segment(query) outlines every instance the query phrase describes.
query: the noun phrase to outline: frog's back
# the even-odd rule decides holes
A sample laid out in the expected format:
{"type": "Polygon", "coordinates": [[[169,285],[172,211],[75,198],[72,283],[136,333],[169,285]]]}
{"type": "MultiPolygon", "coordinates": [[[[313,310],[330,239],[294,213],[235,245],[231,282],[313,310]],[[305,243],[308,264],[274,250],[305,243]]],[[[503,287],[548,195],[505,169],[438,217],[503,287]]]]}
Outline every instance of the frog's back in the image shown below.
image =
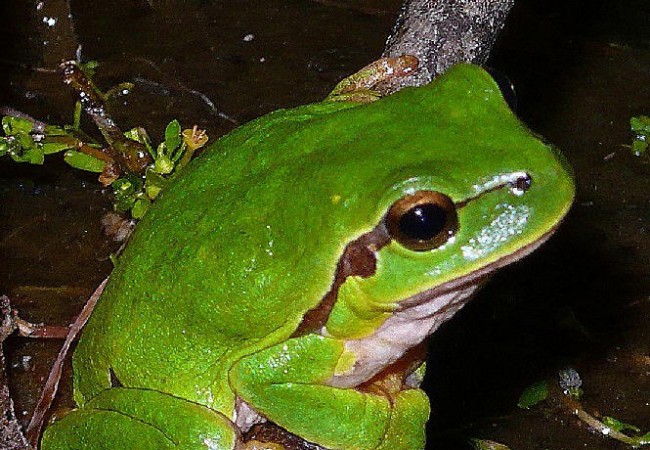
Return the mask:
{"type": "Polygon", "coordinates": [[[305,223],[300,235],[286,235],[309,214],[310,203],[294,209],[290,202],[306,196],[311,180],[294,175],[304,171],[295,147],[288,148],[285,154],[274,152],[273,148],[286,148],[298,130],[306,128],[335,112],[350,107],[343,104],[323,104],[276,112],[234,131],[207,150],[160,197],[137,228],[121,258],[85,332],[75,356],[75,396],[80,404],[111,384],[160,390],[211,406],[228,413],[234,400],[227,384],[227,370],[233,361],[248,353],[287,338],[298,325],[305,311],[315,306],[330,287],[339,253],[336,248],[326,255],[311,252],[322,238],[316,226],[305,223]],[[312,271],[314,265],[330,269],[312,271]]]}

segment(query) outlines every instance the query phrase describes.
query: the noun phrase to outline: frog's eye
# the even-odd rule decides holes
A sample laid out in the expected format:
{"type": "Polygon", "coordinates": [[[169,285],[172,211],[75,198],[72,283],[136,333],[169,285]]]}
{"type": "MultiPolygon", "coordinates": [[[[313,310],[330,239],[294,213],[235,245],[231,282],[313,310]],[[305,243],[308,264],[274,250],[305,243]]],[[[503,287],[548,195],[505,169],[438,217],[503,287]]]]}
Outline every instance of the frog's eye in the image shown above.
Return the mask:
{"type": "Polygon", "coordinates": [[[458,219],[454,203],[448,196],[434,191],[419,191],[411,195],[408,195],[395,202],[389,209],[385,220],[389,235],[403,246],[413,251],[425,251],[434,249],[445,243],[458,230],[458,219]]]}

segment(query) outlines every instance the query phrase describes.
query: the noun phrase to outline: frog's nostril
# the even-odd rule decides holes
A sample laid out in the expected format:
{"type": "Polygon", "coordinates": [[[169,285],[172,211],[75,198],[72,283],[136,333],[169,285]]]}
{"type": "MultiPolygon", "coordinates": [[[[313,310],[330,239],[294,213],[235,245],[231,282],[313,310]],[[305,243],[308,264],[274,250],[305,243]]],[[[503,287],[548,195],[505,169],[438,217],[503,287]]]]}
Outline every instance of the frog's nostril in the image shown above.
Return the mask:
{"type": "Polygon", "coordinates": [[[519,196],[524,194],[530,187],[532,183],[532,179],[530,175],[526,173],[524,173],[509,183],[510,184],[512,193],[519,196]]]}

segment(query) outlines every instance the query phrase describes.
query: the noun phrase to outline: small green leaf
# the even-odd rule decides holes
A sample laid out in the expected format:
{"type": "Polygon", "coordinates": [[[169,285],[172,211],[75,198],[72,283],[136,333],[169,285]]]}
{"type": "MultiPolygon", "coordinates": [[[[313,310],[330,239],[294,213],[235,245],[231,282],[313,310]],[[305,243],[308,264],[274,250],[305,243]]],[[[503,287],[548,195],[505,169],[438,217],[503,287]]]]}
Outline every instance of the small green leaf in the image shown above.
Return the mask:
{"type": "Polygon", "coordinates": [[[82,105],[80,101],[76,101],[75,104],[73,114],[73,120],[72,129],[76,131],[80,130],[81,125],[81,121],[82,105]]]}
{"type": "Polygon", "coordinates": [[[171,156],[172,162],[177,163],[181,158],[187,149],[188,148],[186,143],[182,142],[181,144],[174,152],[171,156]]]}
{"type": "Polygon", "coordinates": [[[65,129],[61,127],[47,124],[44,129],[44,133],[47,137],[62,136],[71,136],[71,133],[69,132],[65,129]]]}
{"type": "Polygon", "coordinates": [[[633,425],[622,422],[612,417],[606,416],[601,420],[605,425],[614,430],[621,432],[626,430],[630,430],[638,434],[641,430],[637,427],[633,425]]]}
{"type": "Polygon", "coordinates": [[[134,176],[126,176],[113,181],[112,185],[115,199],[114,207],[117,212],[125,212],[131,209],[135,203],[137,195],[142,191],[143,186],[143,182],[141,178],[134,176]]]}
{"type": "Polygon", "coordinates": [[[157,174],[154,170],[148,169],[146,173],[145,192],[149,199],[154,200],[159,194],[166,186],[168,184],[168,180],[158,173],[157,174]]]}
{"type": "Polygon", "coordinates": [[[9,145],[5,138],[0,138],[0,157],[4,156],[8,151],[9,149],[9,145]]]}
{"type": "Polygon", "coordinates": [[[632,117],[630,120],[630,126],[632,131],[636,133],[643,134],[650,134],[650,117],[641,115],[643,116],[632,117]]]}
{"type": "Polygon", "coordinates": [[[37,147],[33,147],[26,152],[25,153],[28,157],[29,163],[34,164],[42,165],[44,162],[45,156],[43,150],[37,147]]]}
{"type": "Polygon", "coordinates": [[[126,131],[123,133],[125,137],[132,140],[137,142],[144,143],[145,139],[140,129],[136,127],[126,131]]]}
{"type": "Polygon", "coordinates": [[[473,447],[477,450],[510,450],[510,447],[500,443],[488,440],[476,439],[471,439],[470,441],[473,447]]]}
{"type": "Polygon", "coordinates": [[[153,170],[160,174],[167,174],[171,173],[174,169],[174,164],[168,156],[164,154],[159,153],[159,155],[156,159],[154,163],[153,170]]]}
{"type": "Polygon", "coordinates": [[[162,190],[161,186],[148,184],[145,187],[145,191],[147,195],[147,197],[151,199],[151,200],[155,200],[159,194],[162,190]]]}
{"type": "Polygon", "coordinates": [[[648,147],[648,142],[643,140],[637,139],[635,139],[632,143],[632,152],[637,156],[639,156],[643,154],[647,151],[648,147]]]}
{"type": "Polygon", "coordinates": [[[68,150],[64,155],[64,159],[66,163],[75,168],[92,172],[101,173],[105,166],[105,162],[99,159],[87,154],[72,150],[68,150]]]}
{"type": "Polygon", "coordinates": [[[26,149],[21,152],[14,152],[10,153],[11,158],[16,162],[23,163],[28,163],[40,165],[44,163],[44,155],[43,150],[36,146],[26,149]]]}
{"type": "Polygon", "coordinates": [[[2,119],[2,126],[4,131],[6,135],[13,135],[17,133],[31,133],[33,126],[32,122],[26,119],[10,116],[4,116],[2,119]]]}
{"type": "Polygon", "coordinates": [[[522,409],[528,409],[533,406],[543,401],[547,398],[549,393],[548,382],[544,380],[542,380],[531,385],[526,388],[522,393],[517,403],[517,406],[522,409]]]}
{"type": "Polygon", "coordinates": [[[116,194],[114,205],[114,210],[121,213],[127,212],[131,209],[135,202],[135,198],[131,197],[118,197],[116,194]]]}
{"type": "Polygon", "coordinates": [[[148,209],[152,202],[147,199],[143,198],[136,200],[131,210],[131,214],[134,219],[138,219],[142,218],[148,209]]]}
{"type": "Polygon", "coordinates": [[[94,76],[96,71],[99,66],[99,62],[95,60],[89,60],[91,61],[83,62],[79,62],[79,66],[84,72],[88,78],[92,78],[94,76]]]}
{"type": "Polygon", "coordinates": [[[47,155],[56,153],[60,152],[64,150],[67,150],[72,148],[70,145],[62,143],[45,143],[42,147],[45,155],[46,154],[47,155]]]}
{"type": "Polygon", "coordinates": [[[167,150],[167,154],[171,155],[174,150],[178,148],[181,144],[182,140],[181,135],[181,126],[177,119],[173,119],[167,126],[165,130],[165,146],[167,150]]]}
{"type": "Polygon", "coordinates": [[[34,141],[30,134],[20,131],[14,134],[15,139],[22,149],[26,150],[34,148],[36,146],[34,141]]]}

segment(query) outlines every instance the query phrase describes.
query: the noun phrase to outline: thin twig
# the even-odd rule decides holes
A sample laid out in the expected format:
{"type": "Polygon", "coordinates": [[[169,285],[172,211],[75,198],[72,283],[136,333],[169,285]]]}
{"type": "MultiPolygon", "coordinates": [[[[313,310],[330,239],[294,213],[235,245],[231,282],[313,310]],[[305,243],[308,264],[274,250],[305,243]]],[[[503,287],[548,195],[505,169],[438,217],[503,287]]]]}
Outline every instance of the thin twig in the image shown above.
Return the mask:
{"type": "Polygon", "coordinates": [[[63,365],[70,346],[86,323],[92,312],[109,278],[106,278],[97,288],[87,301],[74,323],[70,327],[68,334],[53,365],[29,424],[27,428],[26,434],[28,442],[35,448],[37,447],[41,431],[45,417],[56,395],[62,372],[63,365]]]}
{"type": "MultiPolygon", "coordinates": [[[[206,104],[213,114],[238,126],[239,122],[225,113],[219,110],[211,99],[205,94],[197,90],[190,88],[179,80],[175,78],[171,81],[176,85],[171,87],[165,84],[150,80],[141,77],[137,77],[133,80],[142,84],[147,84],[159,88],[170,90],[179,90],[198,97],[206,104]]],[[[133,59],[149,66],[165,78],[169,78],[169,76],[152,61],[146,58],[138,56],[135,56],[133,59]]]]}
{"type": "Polygon", "coordinates": [[[21,318],[16,314],[14,318],[14,323],[20,336],[24,337],[33,338],[58,339],[63,339],[67,337],[70,328],[66,326],[56,326],[40,324],[33,324],[21,318]]]}
{"type": "Polygon", "coordinates": [[[575,416],[598,433],[629,445],[635,448],[640,446],[639,440],[629,436],[619,431],[614,429],[592,415],[586,412],[581,403],[568,395],[562,395],[561,398],[562,405],[566,410],[566,412],[575,416]]]}

